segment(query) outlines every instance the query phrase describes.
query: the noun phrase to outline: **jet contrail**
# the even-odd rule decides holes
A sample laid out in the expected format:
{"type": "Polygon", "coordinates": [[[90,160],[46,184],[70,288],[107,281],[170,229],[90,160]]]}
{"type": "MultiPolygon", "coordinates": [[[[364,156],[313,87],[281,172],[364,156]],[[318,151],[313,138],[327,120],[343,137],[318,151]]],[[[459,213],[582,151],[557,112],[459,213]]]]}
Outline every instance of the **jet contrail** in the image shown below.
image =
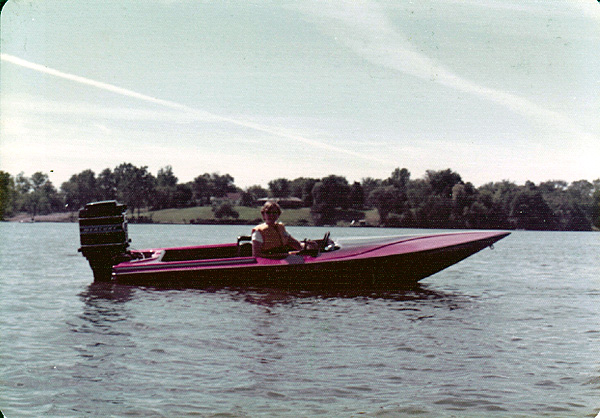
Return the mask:
{"type": "MultiPolygon", "coordinates": [[[[342,23],[342,25],[323,25],[324,30],[359,56],[378,66],[436,83],[452,89],[470,94],[500,105],[515,113],[525,116],[545,127],[553,127],[567,133],[573,133],[583,138],[596,141],[597,137],[588,132],[565,115],[542,106],[526,98],[504,91],[485,86],[459,76],[430,57],[416,49],[388,18],[381,6],[374,2],[349,0],[345,2],[337,2],[333,5],[326,3],[317,10],[320,18],[325,17],[342,23]]],[[[314,9],[310,9],[307,13],[314,13],[314,9]]]]}
{"type": "Polygon", "coordinates": [[[299,135],[283,132],[274,127],[248,121],[244,121],[224,116],[218,115],[175,102],[157,98],[113,85],[72,74],[63,72],[46,66],[31,62],[9,54],[1,53],[0,56],[1,60],[25,68],[107,91],[148,102],[198,115],[200,117],[216,120],[251,129],[271,135],[285,138],[323,149],[356,157],[364,160],[368,160],[386,164],[391,164],[389,162],[347,149],[331,145],[299,135]]]}

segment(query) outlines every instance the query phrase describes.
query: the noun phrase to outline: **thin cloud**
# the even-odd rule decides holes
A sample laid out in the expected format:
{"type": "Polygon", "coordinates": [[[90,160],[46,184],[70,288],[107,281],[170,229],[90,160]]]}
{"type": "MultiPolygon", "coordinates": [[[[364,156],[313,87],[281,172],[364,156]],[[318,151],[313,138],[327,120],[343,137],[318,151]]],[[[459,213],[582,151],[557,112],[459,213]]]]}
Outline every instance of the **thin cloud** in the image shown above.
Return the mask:
{"type": "Polygon", "coordinates": [[[155,104],[169,108],[189,113],[204,119],[210,119],[242,127],[299,142],[315,147],[340,154],[344,154],[361,159],[387,164],[391,163],[389,162],[344,148],[335,146],[299,135],[282,131],[274,127],[249,121],[245,121],[229,117],[214,114],[172,101],[157,98],[99,81],[60,71],[46,66],[31,62],[9,54],[2,53],[0,56],[1,60],[15,65],[35,71],[114,93],[124,96],[155,104]]]}
{"type": "MultiPolygon", "coordinates": [[[[548,127],[570,134],[574,134],[585,140],[597,140],[596,136],[586,131],[565,115],[545,108],[523,97],[507,92],[485,86],[459,76],[433,59],[414,48],[407,36],[399,31],[389,20],[384,10],[377,3],[348,1],[320,7],[318,19],[325,17],[329,19],[329,24],[325,23],[326,31],[360,57],[378,66],[436,83],[456,90],[476,96],[504,107],[515,113],[526,117],[544,127],[548,127]],[[331,19],[343,25],[331,24],[331,19]]],[[[304,9],[310,13],[314,9],[304,9]]]]}

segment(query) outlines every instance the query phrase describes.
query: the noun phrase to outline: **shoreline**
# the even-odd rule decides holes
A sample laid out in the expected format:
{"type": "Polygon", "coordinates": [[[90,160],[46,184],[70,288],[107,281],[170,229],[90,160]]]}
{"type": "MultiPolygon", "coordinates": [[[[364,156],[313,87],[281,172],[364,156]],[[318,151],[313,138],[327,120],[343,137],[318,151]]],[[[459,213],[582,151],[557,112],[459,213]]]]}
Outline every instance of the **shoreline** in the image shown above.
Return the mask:
{"type": "MultiPolygon", "coordinates": [[[[153,221],[144,216],[139,219],[135,218],[127,218],[128,224],[153,224],[176,225],[256,225],[259,220],[255,219],[194,219],[184,222],[175,222],[153,221]]],[[[22,223],[55,222],[58,223],[78,223],[78,212],[58,212],[44,215],[37,215],[34,217],[26,213],[20,213],[11,217],[6,218],[1,222],[22,223]]],[[[296,226],[294,223],[286,223],[287,225],[296,226]]],[[[297,224],[299,225],[306,226],[305,224],[297,224]]]]}
{"type": "Polygon", "coordinates": [[[39,222],[78,222],[78,212],[58,212],[44,215],[37,215],[34,217],[26,213],[20,213],[11,217],[6,218],[4,222],[32,223],[39,222]]]}
{"type": "MultiPolygon", "coordinates": [[[[78,223],[78,212],[58,212],[44,215],[38,215],[33,218],[28,214],[24,213],[20,213],[14,216],[5,219],[1,222],[24,223],[53,222],[58,223],[78,223]]],[[[186,222],[158,222],[152,221],[148,222],[146,217],[142,216],[140,220],[133,218],[128,218],[128,224],[135,224],[180,225],[257,225],[257,219],[226,219],[222,220],[214,219],[198,219],[186,222]]],[[[288,226],[314,226],[303,222],[296,223],[294,222],[284,222],[288,226]]],[[[600,232],[598,228],[594,228],[590,231],[581,231],[584,232],[600,232]]],[[[385,226],[373,225],[369,224],[368,227],[372,227],[385,228],[385,226]]],[[[340,226],[352,226],[350,225],[337,225],[340,226]]]]}

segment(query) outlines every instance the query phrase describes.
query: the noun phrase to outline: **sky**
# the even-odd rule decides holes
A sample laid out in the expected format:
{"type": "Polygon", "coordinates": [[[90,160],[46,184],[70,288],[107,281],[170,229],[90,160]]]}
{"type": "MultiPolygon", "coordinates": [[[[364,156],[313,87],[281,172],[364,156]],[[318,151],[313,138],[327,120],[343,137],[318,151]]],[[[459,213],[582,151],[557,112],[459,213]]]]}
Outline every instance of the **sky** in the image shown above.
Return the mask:
{"type": "Polygon", "coordinates": [[[233,175],[237,186],[266,185],[271,179],[340,175],[352,182],[368,177],[386,179],[395,168],[407,168],[416,179],[429,170],[451,169],[477,186],[493,181],[509,180],[517,183],[600,178],[600,4],[595,0],[443,0],[337,1],[309,0],[287,1],[131,0],[47,1],[9,0],[2,10],[0,24],[0,170],[28,175],[41,170],[58,187],[73,175],[89,168],[97,173],[125,162],[147,167],[154,174],[169,164],[181,183],[207,172],[233,175]]]}

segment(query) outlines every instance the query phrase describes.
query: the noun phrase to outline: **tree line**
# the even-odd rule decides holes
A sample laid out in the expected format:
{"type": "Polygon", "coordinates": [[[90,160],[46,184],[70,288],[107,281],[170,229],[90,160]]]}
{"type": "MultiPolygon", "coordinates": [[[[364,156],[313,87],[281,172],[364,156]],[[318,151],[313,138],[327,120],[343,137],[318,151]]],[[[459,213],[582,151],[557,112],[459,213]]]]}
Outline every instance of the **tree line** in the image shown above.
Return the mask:
{"type": "Polygon", "coordinates": [[[428,170],[422,178],[413,179],[406,168],[396,168],[387,179],[366,178],[351,184],[344,176],[332,175],[322,178],[301,177],[294,179],[278,178],[269,182],[267,187],[256,185],[243,189],[236,186],[233,178],[230,174],[204,173],[185,183],[180,183],[171,166],[162,167],[154,176],[146,166],[137,167],[130,163],[123,163],[113,169],[106,168],[97,175],[89,169],[73,175],[57,189],[46,174],[38,172],[27,178],[23,173],[13,176],[0,170],[0,220],[20,212],[26,212],[33,216],[55,212],[74,211],[93,201],[115,199],[126,204],[133,213],[142,209],[155,210],[212,205],[216,216],[235,216],[233,205],[253,206],[261,198],[293,199],[302,206],[309,207],[315,225],[333,225],[340,221],[364,219],[365,210],[376,209],[382,226],[425,228],[564,230],[587,231],[600,228],[600,179],[592,181],[581,180],[570,183],[560,180],[553,180],[535,184],[528,180],[523,186],[507,180],[489,183],[476,187],[452,170],[428,170]]]}

